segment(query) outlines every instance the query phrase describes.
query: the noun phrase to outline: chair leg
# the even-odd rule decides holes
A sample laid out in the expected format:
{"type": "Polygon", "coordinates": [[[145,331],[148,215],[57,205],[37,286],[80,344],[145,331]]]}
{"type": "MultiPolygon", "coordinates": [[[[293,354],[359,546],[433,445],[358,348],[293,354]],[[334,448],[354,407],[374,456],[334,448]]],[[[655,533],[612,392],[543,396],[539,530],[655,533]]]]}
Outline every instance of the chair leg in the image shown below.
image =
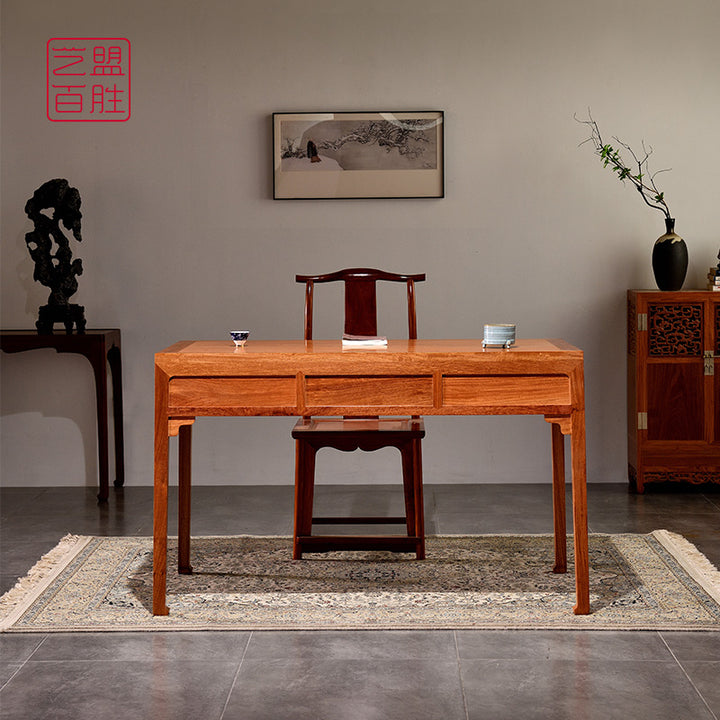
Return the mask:
{"type": "Polygon", "coordinates": [[[307,537],[312,534],[312,525],[314,486],[316,449],[309,444],[301,440],[296,440],[296,467],[295,490],[295,509],[294,528],[293,559],[302,559],[302,545],[299,537],[303,536],[307,537]]]}
{"type": "Polygon", "coordinates": [[[417,548],[416,557],[419,560],[425,559],[425,538],[424,515],[423,481],[422,468],[421,439],[415,439],[412,441],[414,461],[413,463],[414,471],[413,479],[414,485],[415,527],[415,534],[419,539],[417,548]]]}
{"type": "Polygon", "coordinates": [[[416,559],[421,560],[425,558],[424,504],[423,495],[421,441],[415,438],[401,449],[404,492],[408,535],[419,538],[416,545],[416,559]]]}
{"type": "Polygon", "coordinates": [[[567,573],[566,524],[565,473],[564,437],[558,423],[551,424],[552,432],[552,457],[553,479],[553,506],[554,528],[555,558],[554,573],[567,573]]]}
{"type": "Polygon", "coordinates": [[[182,425],[179,431],[179,480],[178,495],[179,499],[178,510],[178,572],[182,574],[192,574],[192,569],[190,562],[191,502],[191,425],[182,425]]]}
{"type": "Polygon", "coordinates": [[[412,442],[409,442],[400,448],[402,460],[402,470],[407,533],[410,536],[415,535],[416,524],[415,503],[414,450],[412,442]]]}

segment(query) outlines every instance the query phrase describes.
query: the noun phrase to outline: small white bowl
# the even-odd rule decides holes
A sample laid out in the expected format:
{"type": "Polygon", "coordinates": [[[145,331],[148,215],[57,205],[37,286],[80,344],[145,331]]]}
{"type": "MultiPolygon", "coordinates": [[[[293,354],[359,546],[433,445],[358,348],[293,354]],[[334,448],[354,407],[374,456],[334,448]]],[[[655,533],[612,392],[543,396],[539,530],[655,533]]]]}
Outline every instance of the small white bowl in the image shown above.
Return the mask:
{"type": "Polygon", "coordinates": [[[249,336],[249,331],[245,330],[234,330],[229,332],[236,347],[243,347],[249,336]]]}

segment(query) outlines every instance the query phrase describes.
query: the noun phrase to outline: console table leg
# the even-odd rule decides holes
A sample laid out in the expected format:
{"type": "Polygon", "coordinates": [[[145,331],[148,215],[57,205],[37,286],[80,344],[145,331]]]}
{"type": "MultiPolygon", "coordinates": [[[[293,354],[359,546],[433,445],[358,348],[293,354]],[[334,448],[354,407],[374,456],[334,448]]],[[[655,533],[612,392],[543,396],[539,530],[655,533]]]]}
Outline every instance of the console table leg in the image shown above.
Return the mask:
{"type": "Polygon", "coordinates": [[[102,503],[108,501],[109,487],[109,463],[108,440],[107,395],[107,382],[106,355],[103,342],[102,347],[89,349],[86,355],[92,366],[95,379],[97,423],[98,447],[98,463],[99,485],[98,501],[102,503]]]}
{"type": "Polygon", "coordinates": [[[122,378],[121,350],[119,345],[112,345],[107,354],[107,358],[110,369],[113,394],[113,414],[115,453],[115,477],[114,484],[116,488],[124,485],[124,440],[123,417],[122,378]]]}

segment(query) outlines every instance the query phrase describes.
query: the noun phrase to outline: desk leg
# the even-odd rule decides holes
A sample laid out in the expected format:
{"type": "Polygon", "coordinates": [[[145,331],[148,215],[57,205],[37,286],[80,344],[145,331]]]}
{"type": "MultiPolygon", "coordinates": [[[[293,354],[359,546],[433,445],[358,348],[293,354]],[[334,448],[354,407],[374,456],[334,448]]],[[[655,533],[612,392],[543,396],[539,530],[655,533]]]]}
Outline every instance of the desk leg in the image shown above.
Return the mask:
{"type": "Polygon", "coordinates": [[[555,549],[555,564],[553,568],[554,573],[567,573],[566,503],[565,496],[565,470],[564,437],[560,426],[557,422],[551,424],[552,435],[553,500],[554,535],[555,549]]]}
{"type": "Polygon", "coordinates": [[[115,451],[115,474],[114,487],[124,486],[124,449],[123,416],[122,379],[121,350],[118,345],[114,345],[108,350],[107,360],[110,367],[113,396],[113,416],[115,451]]]}
{"type": "Polygon", "coordinates": [[[169,441],[167,406],[168,376],[156,367],[155,372],[155,426],[154,449],[154,499],[153,522],[154,528],[153,551],[153,615],[168,615],[169,611],[166,602],[167,557],[168,493],[168,463],[169,441]]]}
{"type": "Polygon", "coordinates": [[[584,410],[577,410],[572,413],[571,422],[572,433],[571,440],[572,462],[572,486],[576,591],[577,603],[574,608],[574,614],[590,614],[589,589],[589,563],[587,506],[585,416],[584,410]]]}
{"type": "Polygon", "coordinates": [[[169,610],[166,604],[167,547],[168,497],[167,468],[167,455],[168,441],[166,437],[165,446],[165,458],[164,469],[162,458],[158,458],[158,454],[163,455],[163,449],[156,447],[154,498],[154,531],[153,554],[153,615],[169,615],[169,610]]]}

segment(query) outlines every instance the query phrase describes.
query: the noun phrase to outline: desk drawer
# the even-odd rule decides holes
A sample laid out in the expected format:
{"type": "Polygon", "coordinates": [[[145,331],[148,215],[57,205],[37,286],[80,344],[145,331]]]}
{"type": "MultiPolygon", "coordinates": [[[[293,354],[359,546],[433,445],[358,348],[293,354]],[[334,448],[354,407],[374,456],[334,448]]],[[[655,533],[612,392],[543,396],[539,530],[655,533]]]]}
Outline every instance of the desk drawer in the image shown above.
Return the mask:
{"type": "Polygon", "coordinates": [[[571,405],[570,382],[568,376],[482,376],[478,377],[443,377],[442,403],[444,407],[480,407],[485,408],[500,407],[509,409],[564,405],[571,405]]]}
{"type": "Polygon", "coordinates": [[[226,411],[241,408],[255,409],[297,406],[296,377],[230,377],[228,378],[172,378],[169,384],[169,407],[176,410],[185,408],[194,409],[226,409],[221,414],[231,414],[226,411]]]}
{"type": "Polygon", "coordinates": [[[409,377],[306,377],[305,393],[306,406],[327,408],[360,407],[381,408],[403,406],[415,408],[422,407],[432,407],[433,401],[432,393],[433,389],[432,377],[409,377]]]}

